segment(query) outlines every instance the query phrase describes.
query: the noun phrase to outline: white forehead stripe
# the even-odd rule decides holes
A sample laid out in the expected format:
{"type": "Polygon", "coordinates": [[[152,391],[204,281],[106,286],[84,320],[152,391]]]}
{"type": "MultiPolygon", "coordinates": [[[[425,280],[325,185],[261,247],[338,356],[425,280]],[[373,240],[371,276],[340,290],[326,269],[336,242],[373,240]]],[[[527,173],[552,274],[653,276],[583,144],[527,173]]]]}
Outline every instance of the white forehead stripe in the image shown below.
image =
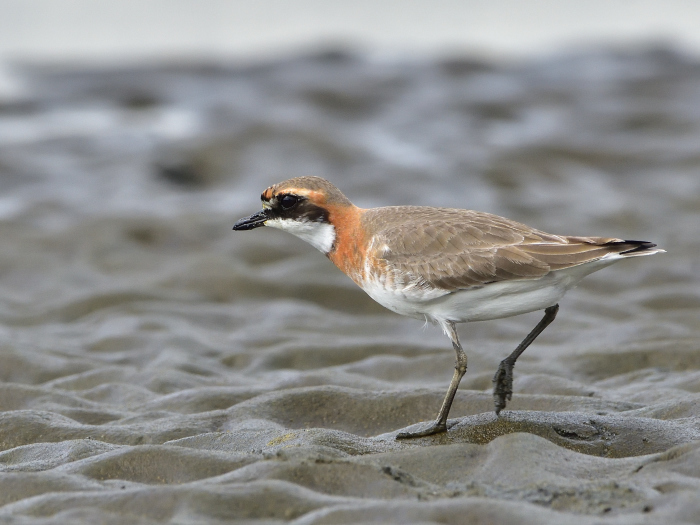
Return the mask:
{"type": "Polygon", "coordinates": [[[320,222],[303,221],[290,219],[270,219],[265,222],[265,225],[286,231],[309,243],[323,253],[328,254],[332,248],[336,235],[334,226],[328,223],[320,222]]]}

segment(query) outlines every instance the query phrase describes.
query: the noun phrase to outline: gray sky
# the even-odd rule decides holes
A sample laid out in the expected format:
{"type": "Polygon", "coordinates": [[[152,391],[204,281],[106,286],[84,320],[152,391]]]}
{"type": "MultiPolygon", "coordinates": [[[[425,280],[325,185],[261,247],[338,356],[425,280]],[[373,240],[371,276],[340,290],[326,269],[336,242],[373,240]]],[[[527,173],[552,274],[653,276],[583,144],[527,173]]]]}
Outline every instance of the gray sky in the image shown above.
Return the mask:
{"type": "Polygon", "coordinates": [[[514,58],[558,51],[583,43],[611,43],[668,42],[700,54],[700,2],[695,0],[270,0],[0,0],[0,59],[121,60],[202,56],[249,59],[312,48],[318,44],[337,43],[351,44],[370,51],[381,51],[389,54],[463,52],[494,57],[514,58]]]}

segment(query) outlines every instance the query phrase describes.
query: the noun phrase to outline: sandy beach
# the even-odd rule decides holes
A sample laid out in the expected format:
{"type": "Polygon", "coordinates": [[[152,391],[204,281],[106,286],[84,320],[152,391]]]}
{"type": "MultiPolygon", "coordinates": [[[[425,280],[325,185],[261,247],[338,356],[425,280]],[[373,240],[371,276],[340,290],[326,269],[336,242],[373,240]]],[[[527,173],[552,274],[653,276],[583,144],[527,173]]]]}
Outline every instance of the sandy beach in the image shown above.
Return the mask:
{"type": "Polygon", "coordinates": [[[700,61],[673,49],[652,46],[638,50],[587,49],[505,65],[467,56],[376,61],[351,51],[333,50],[244,64],[176,62],[138,66],[17,65],[12,73],[21,89],[0,102],[0,524],[101,523],[449,523],[616,524],[700,523],[700,269],[696,243],[700,206],[700,61]],[[280,231],[232,232],[233,222],[258,210],[261,190],[285,178],[310,174],[328,178],[359,206],[414,204],[468,208],[497,213],[553,233],[623,237],[656,242],[669,253],[618,264],[590,276],[564,298],[558,318],[516,364],[514,397],[499,419],[494,414],[490,383],[497,365],[538,321],[540,313],[458,327],[470,364],[453,406],[448,434],[396,442],[397,432],[435,417],[452,372],[454,353],[440,329],[383,310],[313,248],[280,231]]]}

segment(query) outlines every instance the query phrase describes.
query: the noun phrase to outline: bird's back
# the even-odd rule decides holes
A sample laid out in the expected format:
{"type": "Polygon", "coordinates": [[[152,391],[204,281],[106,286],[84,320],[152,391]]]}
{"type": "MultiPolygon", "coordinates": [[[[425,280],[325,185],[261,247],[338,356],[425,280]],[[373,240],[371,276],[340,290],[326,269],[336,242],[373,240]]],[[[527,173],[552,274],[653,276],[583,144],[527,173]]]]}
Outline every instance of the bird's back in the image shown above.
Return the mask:
{"type": "Polygon", "coordinates": [[[441,290],[447,292],[509,280],[539,279],[549,273],[591,263],[606,257],[644,255],[658,252],[652,243],[601,237],[585,237],[553,235],[497,215],[469,210],[412,206],[398,206],[369,209],[362,216],[362,225],[370,235],[365,268],[369,279],[382,279],[387,286],[405,287],[409,283],[427,290],[441,290]]]}

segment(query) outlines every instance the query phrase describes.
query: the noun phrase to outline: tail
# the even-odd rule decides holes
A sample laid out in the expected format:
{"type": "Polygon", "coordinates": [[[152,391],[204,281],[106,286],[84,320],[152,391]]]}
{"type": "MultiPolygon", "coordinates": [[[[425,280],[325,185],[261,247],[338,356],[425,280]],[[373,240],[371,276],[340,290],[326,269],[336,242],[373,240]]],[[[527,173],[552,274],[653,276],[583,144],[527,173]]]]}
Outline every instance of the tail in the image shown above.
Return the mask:
{"type": "Polygon", "coordinates": [[[651,242],[631,240],[615,240],[604,244],[613,248],[614,248],[616,253],[622,256],[627,257],[641,256],[650,255],[658,253],[665,253],[665,250],[656,247],[657,245],[651,242]]]}

